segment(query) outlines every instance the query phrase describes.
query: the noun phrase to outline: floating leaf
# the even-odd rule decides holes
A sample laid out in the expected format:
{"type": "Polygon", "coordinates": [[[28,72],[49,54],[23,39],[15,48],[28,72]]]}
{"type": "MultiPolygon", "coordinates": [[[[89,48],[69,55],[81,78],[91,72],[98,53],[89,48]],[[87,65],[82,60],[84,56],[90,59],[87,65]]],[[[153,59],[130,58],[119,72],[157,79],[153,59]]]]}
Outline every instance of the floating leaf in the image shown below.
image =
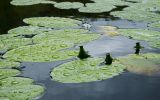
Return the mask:
{"type": "Polygon", "coordinates": [[[127,56],[128,57],[121,57],[120,56],[119,61],[126,66],[128,71],[135,73],[141,74],[150,75],[157,73],[159,73],[160,71],[160,67],[159,69],[160,65],[160,61],[159,63],[160,59],[160,54],[154,54],[151,53],[147,54],[135,55],[135,54],[127,56]]]}
{"type": "Polygon", "coordinates": [[[43,26],[43,28],[36,26],[19,26],[21,27],[14,28],[8,31],[9,34],[22,35],[36,34],[37,34],[44,33],[42,32],[53,30],[49,28],[44,28],[43,26]]]}
{"type": "Polygon", "coordinates": [[[92,13],[98,13],[107,12],[113,9],[114,7],[115,9],[115,6],[107,3],[93,3],[95,4],[91,3],[87,3],[85,7],[81,7],[79,10],[79,12],[92,13]]]}
{"type": "Polygon", "coordinates": [[[80,21],[68,18],[53,17],[33,17],[31,18],[27,18],[23,20],[25,23],[35,26],[40,26],[52,28],[66,28],[77,27],[79,23],[80,24],[82,23],[80,21]]]}
{"type": "Polygon", "coordinates": [[[149,26],[153,28],[159,28],[160,30],[160,22],[156,22],[149,25],[149,26]]]}
{"type": "Polygon", "coordinates": [[[119,29],[118,32],[123,35],[126,36],[133,37],[135,39],[148,41],[151,46],[158,48],[160,48],[160,32],[156,31],[149,30],[139,29],[119,29]]]}
{"type": "Polygon", "coordinates": [[[11,76],[15,76],[21,73],[20,72],[20,71],[13,69],[0,69],[0,79],[6,78],[11,76]]]}
{"type": "Polygon", "coordinates": [[[55,3],[54,7],[61,9],[77,9],[84,6],[85,5],[79,2],[61,2],[59,3],[55,3]]]}
{"type": "Polygon", "coordinates": [[[55,2],[54,1],[46,0],[12,0],[11,3],[12,5],[21,6],[33,5],[38,4],[42,4],[40,3],[45,4],[55,4],[55,2]]]}
{"type": "Polygon", "coordinates": [[[11,34],[7,34],[5,35],[0,35],[0,51],[4,52],[10,49],[12,49],[22,46],[30,44],[32,44],[32,40],[28,38],[26,38],[14,37],[16,36],[11,34]]]}
{"type": "Polygon", "coordinates": [[[1,87],[6,87],[17,86],[26,85],[33,84],[34,81],[32,79],[19,77],[10,77],[0,80],[1,87]]]}
{"type": "Polygon", "coordinates": [[[62,30],[50,31],[43,34],[40,34],[34,37],[33,39],[35,43],[41,43],[42,41],[45,42],[51,42],[49,41],[55,42],[53,41],[57,42],[55,41],[69,42],[74,44],[88,42],[96,39],[100,37],[100,35],[99,34],[89,33],[88,30],[78,29],[71,29],[73,30],[69,29],[65,29],[67,30],[62,30]],[[87,34],[82,34],[82,33],[86,33],[87,34]]]}
{"type": "Polygon", "coordinates": [[[35,99],[35,97],[39,96],[44,92],[44,88],[42,86],[36,85],[22,85],[18,86],[5,87],[1,87],[0,92],[0,97],[6,97],[10,99],[8,100],[31,100],[35,99]]]}
{"type": "Polygon", "coordinates": [[[149,0],[145,0],[140,3],[138,3],[131,5],[132,6],[126,8],[122,11],[119,11],[111,12],[111,15],[113,15],[117,17],[122,17],[120,18],[126,19],[138,21],[146,21],[148,22],[159,21],[160,15],[156,12],[160,11],[160,4],[159,0],[152,0],[154,1],[149,0]]]}
{"type": "Polygon", "coordinates": [[[116,61],[111,65],[107,65],[99,66],[100,63],[103,62],[103,59],[97,58],[90,58],[88,59],[82,60],[78,60],[70,62],[63,64],[58,67],[54,68],[51,73],[53,80],[58,81],[64,83],[75,83],[88,82],[104,80],[115,76],[123,72],[123,69],[126,67],[116,61]]]}
{"type": "Polygon", "coordinates": [[[20,65],[20,63],[18,62],[16,62],[8,60],[0,59],[0,68],[8,68],[19,67],[20,65]]]}
{"type": "Polygon", "coordinates": [[[74,56],[78,55],[78,53],[75,53],[75,54],[71,56],[70,54],[69,56],[70,52],[76,52],[74,51],[67,50],[65,51],[58,51],[62,49],[68,48],[72,45],[64,43],[54,43],[52,44],[41,44],[25,46],[15,49],[12,50],[6,53],[3,57],[14,61],[31,62],[47,62],[52,61],[63,60],[68,59],[74,56]]]}

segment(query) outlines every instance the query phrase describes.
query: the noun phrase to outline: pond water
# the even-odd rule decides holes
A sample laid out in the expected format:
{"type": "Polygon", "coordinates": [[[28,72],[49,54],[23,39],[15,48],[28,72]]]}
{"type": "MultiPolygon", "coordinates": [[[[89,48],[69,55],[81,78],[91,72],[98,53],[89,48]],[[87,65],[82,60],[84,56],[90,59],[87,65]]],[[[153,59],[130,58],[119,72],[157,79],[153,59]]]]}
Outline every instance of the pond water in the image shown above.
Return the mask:
{"type": "MultiPolygon", "coordinates": [[[[67,100],[65,99],[72,100],[160,100],[160,74],[151,76],[135,74],[130,72],[126,71],[118,76],[107,80],[102,81],[85,83],[73,84],[66,84],[57,82],[52,80],[50,76],[50,71],[57,66],[70,61],[70,60],[51,62],[40,63],[24,62],[21,64],[22,70],[22,74],[19,76],[31,78],[37,82],[35,83],[45,86],[46,90],[42,97],[37,100],[67,100]]],[[[97,27],[107,25],[111,26],[115,26],[119,28],[134,28],[149,29],[153,30],[160,31],[160,29],[149,28],[148,23],[142,22],[135,22],[111,16],[110,12],[95,14],[96,13],[91,14],[87,13],[79,13],[78,10],[62,10],[55,8],[51,5],[43,5],[41,4],[29,6],[14,6],[9,3],[12,0],[0,0],[0,34],[7,34],[8,30],[19,26],[26,25],[21,21],[25,18],[30,17],[40,17],[47,16],[62,17],[66,17],[78,19],[84,19],[88,22],[93,26],[90,30],[94,32],[99,32],[104,33],[97,27]]],[[[160,53],[160,49],[150,47],[148,43],[144,41],[133,40],[123,36],[110,37],[106,36],[102,38],[88,43],[83,46],[87,49],[92,56],[97,57],[105,55],[106,52],[110,52],[114,57],[123,56],[134,53],[133,47],[136,42],[140,42],[145,47],[142,51],[142,53],[160,53]]],[[[120,11],[127,6],[116,6],[118,7],[111,11],[120,11]]],[[[79,0],[83,3],[92,3],[92,1],[86,0],[79,0]]],[[[74,2],[78,0],[64,0],[74,2]]],[[[63,0],[55,0],[58,1],[65,1],[63,0]]],[[[75,59],[70,59],[73,60],[75,59]]]]}

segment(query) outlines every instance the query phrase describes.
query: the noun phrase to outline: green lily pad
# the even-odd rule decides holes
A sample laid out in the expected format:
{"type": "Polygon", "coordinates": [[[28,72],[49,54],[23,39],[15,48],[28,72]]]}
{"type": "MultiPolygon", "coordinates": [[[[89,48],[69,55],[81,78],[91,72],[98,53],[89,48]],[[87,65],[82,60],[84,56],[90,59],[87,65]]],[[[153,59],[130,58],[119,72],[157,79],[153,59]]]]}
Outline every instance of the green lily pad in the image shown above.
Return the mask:
{"type": "Polygon", "coordinates": [[[45,4],[55,4],[55,2],[54,1],[46,0],[12,0],[11,3],[12,5],[21,6],[27,6],[29,5],[42,4],[40,3],[45,4]]]}
{"type": "Polygon", "coordinates": [[[93,3],[95,4],[91,3],[87,3],[85,7],[81,7],[79,10],[79,12],[90,13],[98,13],[107,12],[113,9],[113,8],[117,8],[115,6],[107,3],[93,3]]]}
{"type": "Polygon", "coordinates": [[[42,95],[43,91],[44,93],[44,88],[42,86],[36,85],[21,85],[19,86],[5,87],[1,87],[0,90],[0,97],[6,97],[10,99],[8,100],[31,100],[35,99],[35,97],[42,95]]]}
{"type": "Polygon", "coordinates": [[[19,67],[20,65],[20,63],[19,62],[15,62],[13,61],[0,59],[0,68],[8,68],[19,67]]]}
{"type": "Polygon", "coordinates": [[[13,86],[11,87],[15,86],[19,86],[26,85],[33,84],[34,81],[32,79],[19,77],[7,77],[9,78],[1,79],[0,82],[0,86],[3,87],[10,87],[13,86]]]}
{"type": "Polygon", "coordinates": [[[33,17],[31,18],[27,18],[23,20],[25,23],[35,26],[40,26],[52,28],[67,28],[76,27],[80,24],[82,23],[80,21],[68,18],[53,17],[33,17]]]}
{"type": "Polygon", "coordinates": [[[75,83],[90,82],[104,80],[110,78],[111,78],[122,73],[125,68],[126,67],[116,61],[111,65],[107,65],[99,66],[100,63],[103,62],[103,59],[97,58],[90,58],[88,59],[82,60],[78,60],[70,62],[63,64],[58,67],[54,68],[51,73],[53,80],[64,83],[75,83]]]}
{"type": "Polygon", "coordinates": [[[128,57],[123,57],[119,58],[119,61],[126,66],[128,71],[135,73],[141,74],[150,75],[157,73],[159,73],[160,71],[160,61],[159,63],[160,59],[160,54],[154,54],[151,53],[147,54],[135,55],[135,54],[127,56],[128,57]]]}
{"type": "Polygon", "coordinates": [[[49,41],[47,42],[52,41],[61,41],[73,43],[75,44],[88,42],[96,39],[100,37],[100,35],[99,34],[89,33],[88,30],[78,29],[71,29],[73,30],[69,29],[65,29],[67,30],[62,30],[50,31],[43,34],[40,34],[34,37],[33,39],[35,43],[41,43],[41,41],[45,42],[49,41]],[[85,33],[87,34],[84,34],[85,33]]]}
{"type": "Polygon", "coordinates": [[[156,22],[149,25],[149,26],[153,28],[160,28],[160,22],[156,22]]]}
{"type": "Polygon", "coordinates": [[[23,38],[15,37],[15,35],[9,34],[5,35],[0,35],[0,51],[4,52],[10,49],[18,48],[18,47],[30,44],[32,44],[32,40],[28,38],[23,38]]]}
{"type": "Polygon", "coordinates": [[[71,56],[67,54],[70,54],[70,52],[75,52],[73,51],[68,50],[70,51],[65,50],[67,51],[59,51],[59,50],[71,47],[71,45],[66,43],[62,43],[58,42],[60,43],[44,44],[43,43],[41,44],[25,46],[15,49],[12,50],[6,53],[3,57],[14,61],[31,62],[45,62],[52,61],[63,60],[68,59],[78,54],[79,53],[75,53],[74,55],[71,56]]]}
{"type": "Polygon", "coordinates": [[[43,27],[43,28],[36,26],[19,26],[21,27],[14,28],[8,31],[9,34],[22,35],[36,34],[38,34],[42,33],[46,31],[50,31],[52,29],[46,28],[43,27]]]}
{"type": "Polygon", "coordinates": [[[126,8],[122,11],[119,11],[111,12],[111,15],[118,17],[120,17],[124,19],[127,19],[137,21],[143,21],[150,22],[159,21],[160,15],[157,13],[156,12],[160,11],[160,4],[159,0],[155,0],[153,1],[149,0],[145,1],[147,0],[140,2],[142,3],[138,3],[131,5],[132,6],[126,8]]]}
{"type": "Polygon", "coordinates": [[[55,3],[54,7],[61,9],[77,9],[84,6],[85,5],[79,2],[61,2],[59,3],[55,3]]]}
{"type": "Polygon", "coordinates": [[[139,29],[119,29],[118,32],[123,35],[126,36],[133,37],[133,39],[143,40],[148,41],[151,46],[153,47],[160,48],[160,32],[156,31],[149,30],[139,29]]]}
{"type": "Polygon", "coordinates": [[[0,79],[6,78],[11,76],[15,76],[21,73],[20,72],[20,71],[13,69],[0,69],[0,79]]]}
{"type": "Polygon", "coordinates": [[[90,13],[99,13],[108,12],[115,8],[117,7],[115,6],[123,6],[128,5],[128,3],[124,1],[120,0],[91,0],[95,2],[93,3],[87,3],[86,6],[79,8],[79,12],[90,13]]]}

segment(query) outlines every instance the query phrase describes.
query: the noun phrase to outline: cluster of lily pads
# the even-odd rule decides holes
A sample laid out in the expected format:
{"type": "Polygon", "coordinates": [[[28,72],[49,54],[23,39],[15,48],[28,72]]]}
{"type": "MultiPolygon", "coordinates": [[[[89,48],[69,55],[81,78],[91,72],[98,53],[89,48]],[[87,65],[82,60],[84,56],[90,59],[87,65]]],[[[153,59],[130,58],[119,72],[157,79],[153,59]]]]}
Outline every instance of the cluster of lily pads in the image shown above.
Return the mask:
{"type": "Polygon", "coordinates": [[[123,35],[126,36],[127,36],[134,39],[148,41],[151,46],[156,48],[160,48],[160,32],[151,30],[143,29],[118,29],[118,33],[123,35]]]}
{"type": "Polygon", "coordinates": [[[12,5],[21,6],[31,5],[38,4],[53,4],[54,6],[55,7],[61,9],[78,9],[79,12],[90,13],[99,13],[111,11],[113,9],[117,7],[115,6],[124,6],[128,4],[129,3],[122,0],[90,0],[94,2],[92,3],[88,3],[84,4],[79,2],[57,2],[53,0],[12,0],[11,3],[12,5]]]}
{"type": "Polygon", "coordinates": [[[8,60],[0,59],[0,99],[3,100],[31,100],[37,97],[38,96],[42,95],[42,94],[44,91],[44,87],[43,87],[39,85],[35,85],[33,80],[28,78],[16,77],[15,76],[20,74],[21,72],[19,70],[15,69],[12,68],[16,68],[20,67],[20,63],[18,62],[16,62],[8,60]]]}
{"type": "Polygon", "coordinates": [[[65,83],[75,83],[88,82],[104,80],[120,74],[121,73],[122,73],[125,68],[126,67],[118,62],[115,62],[111,65],[100,65],[100,61],[101,62],[104,60],[101,58],[89,58],[87,59],[81,60],[77,60],[70,62],[64,64],[59,66],[59,67],[53,69],[52,73],[51,71],[51,75],[53,79],[53,80],[65,83]]]}
{"type": "MultiPolygon", "coordinates": [[[[100,35],[95,33],[89,32],[88,30],[82,29],[75,29],[75,27],[81,24],[81,21],[71,19],[67,18],[49,17],[38,17],[36,18],[30,18],[24,19],[25,24],[26,23],[31,25],[29,26],[25,26],[19,27],[9,30],[7,36],[11,36],[11,38],[5,38],[2,40],[5,41],[7,40],[12,42],[7,42],[5,43],[8,45],[11,43],[12,50],[8,51],[3,57],[7,59],[16,61],[25,62],[40,62],[53,61],[69,59],[78,54],[76,50],[63,50],[65,49],[73,47],[75,45],[91,41],[96,39],[100,37],[100,35]],[[30,45],[26,45],[29,43],[25,42],[20,45],[14,46],[16,42],[12,38],[17,38],[30,40],[30,45]],[[27,38],[25,36],[29,35],[33,35],[33,37],[27,38]]],[[[2,37],[6,37],[3,34],[2,37]]],[[[3,45],[7,48],[8,46],[3,45]]]]}
{"type": "Polygon", "coordinates": [[[90,58],[82,60],[77,60],[73,61],[63,64],[58,67],[54,68],[51,73],[53,80],[58,81],[64,83],[76,83],[89,82],[105,80],[106,79],[111,78],[120,74],[126,69],[131,72],[140,74],[151,75],[160,72],[160,67],[159,69],[160,64],[159,62],[160,58],[160,54],[149,53],[147,54],[139,54],[141,55],[132,54],[124,57],[120,57],[114,60],[112,64],[110,65],[105,65],[103,61],[105,59],[101,58],[90,58]]]}
{"type": "MultiPolygon", "coordinates": [[[[79,12],[88,13],[98,13],[109,12],[111,11],[118,6],[129,6],[123,9],[125,10],[121,11],[117,11],[111,12],[111,15],[113,15],[117,17],[120,17],[124,19],[132,20],[137,21],[141,21],[154,22],[159,21],[160,15],[159,16],[160,8],[160,1],[158,0],[90,0],[94,2],[92,3],[88,3],[84,4],[79,2],[57,2],[53,0],[12,0],[11,3],[11,4],[19,6],[27,5],[42,4],[53,4],[54,6],[55,7],[61,9],[78,9],[79,12]]],[[[150,25],[153,27],[157,28],[157,24],[155,25],[150,25]]]]}
{"type": "MultiPolygon", "coordinates": [[[[111,26],[99,26],[98,29],[99,27],[99,32],[106,34],[110,36],[115,36],[122,35],[130,38],[131,39],[141,40],[149,42],[149,45],[155,48],[160,48],[160,32],[158,31],[151,30],[145,29],[118,29],[117,27],[111,26]]],[[[158,27],[158,23],[159,25],[158,21],[157,23],[150,24],[153,25],[156,27],[158,27]]]]}
{"type": "Polygon", "coordinates": [[[159,63],[160,58],[160,54],[150,53],[146,53],[148,54],[141,54],[139,55],[131,54],[125,57],[121,57],[117,59],[120,63],[126,66],[127,66],[127,70],[134,73],[143,74],[148,75],[159,74],[160,70],[160,61],[159,63]]]}
{"type": "Polygon", "coordinates": [[[93,34],[87,30],[81,29],[75,29],[77,26],[78,28],[81,23],[80,21],[67,18],[49,17],[38,17],[36,18],[30,18],[24,19],[24,23],[25,22],[29,24],[29,26],[23,26],[12,29],[8,31],[8,34],[0,35],[0,52],[2,52],[1,58],[0,61],[0,99],[19,100],[29,100],[36,99],[34,98],[41,95],[44,91],[44,87],[43,87],[39,85],[34,85],[34,81],[31,79],[19,77],[15,77],[21,73],[19,69],[20,65],[19,61],[20,62],[45,62],[61,60],[65,60],[74,57],[76,57],[78,54],[77,50],[68,49],[80,43],[88,42],[96,39],[100,37],[101,36],[95,33],[93,34]]]}
{"type": "Polygon", "coordinates": [[[131,1],[136,1],[138,2],[130,5],[128,5],[130,6],[126,8],[122,11],[119,11],[111,12],[111,15],[113,15],[117,17],[122,17],[120,18],[127,19],[136,21],[140,21],[153,22],[159,21],[160,16],[158,12],[160,11],[160,1],[158,0],[128,0],[131,1]]]}

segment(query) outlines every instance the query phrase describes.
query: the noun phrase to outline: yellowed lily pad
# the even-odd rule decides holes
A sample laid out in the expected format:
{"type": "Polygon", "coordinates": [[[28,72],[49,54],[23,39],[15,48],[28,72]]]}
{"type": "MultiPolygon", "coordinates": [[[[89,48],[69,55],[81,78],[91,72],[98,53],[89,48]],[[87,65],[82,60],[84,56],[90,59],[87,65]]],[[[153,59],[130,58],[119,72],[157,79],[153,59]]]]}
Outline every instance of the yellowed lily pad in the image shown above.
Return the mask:
{"type": "Polygon", "coordinates": [[[119,61],[126,66],[128,71],[135,73],[148,75],[152,75],[155,74],[160,73],[160,61],[159,63],[160,59],[160,54],[154,54],[151,53],[147,54],[135,55],[135,54],[127,56],[128,57],[123,57],[119,58],[119,61]]]}
{"type": "Polygon", "coordinates": [[[109,36],[115,36],[119,35],[119,34],[116,27],[112,26],[99,26],[98,29],[99,27],[98,32],[103,33],[109,36]]]}

